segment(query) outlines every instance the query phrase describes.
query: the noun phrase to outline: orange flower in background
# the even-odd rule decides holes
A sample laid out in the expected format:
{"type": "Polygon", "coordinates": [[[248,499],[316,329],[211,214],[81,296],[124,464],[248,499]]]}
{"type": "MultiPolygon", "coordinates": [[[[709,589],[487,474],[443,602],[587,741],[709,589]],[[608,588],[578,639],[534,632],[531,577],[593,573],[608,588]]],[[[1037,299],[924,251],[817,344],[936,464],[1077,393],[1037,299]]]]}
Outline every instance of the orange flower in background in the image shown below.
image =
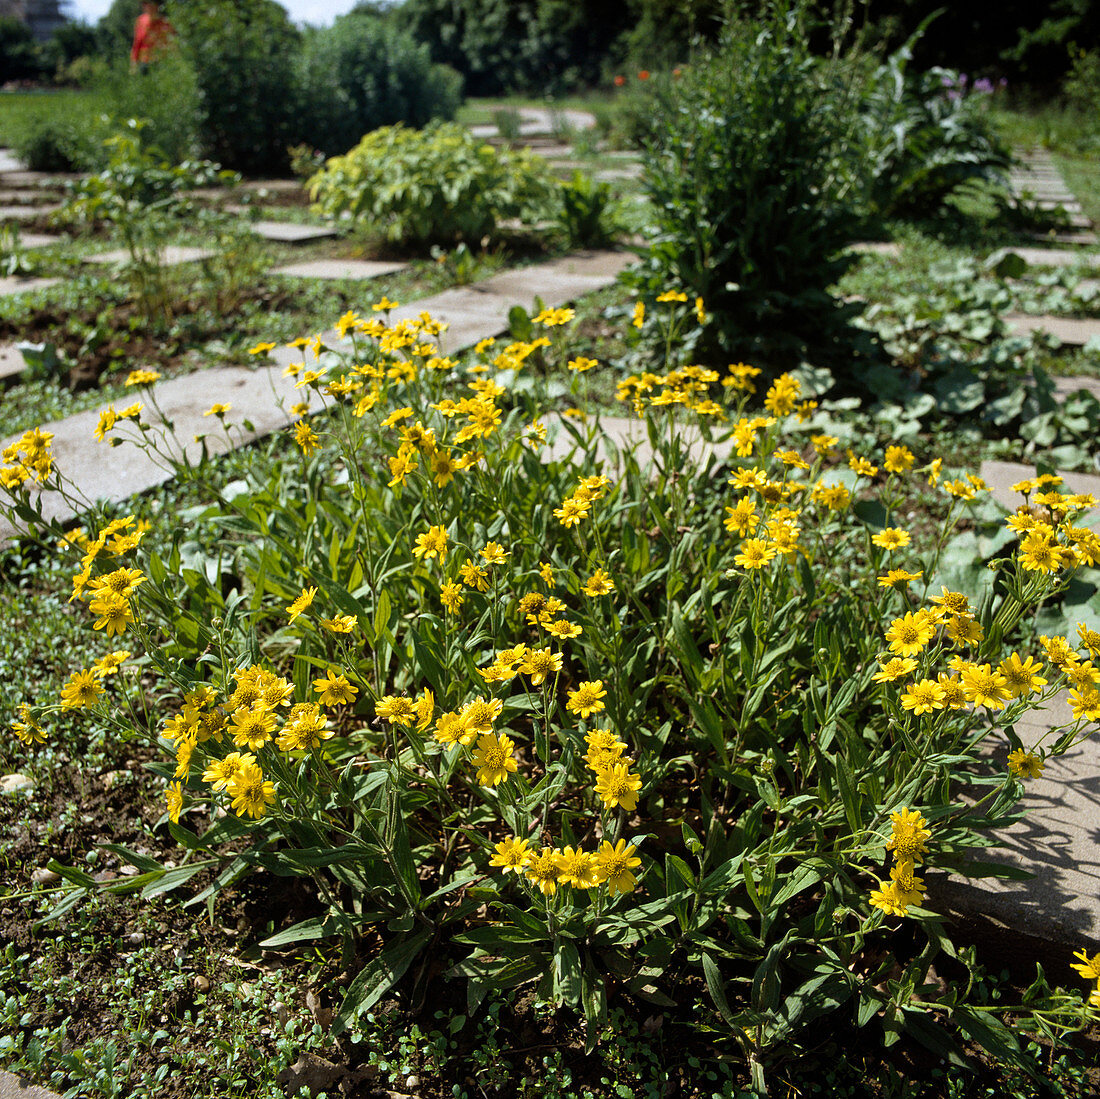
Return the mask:
{"type": "Polygon", "coordinates": [[[625,83],[625,77],[621,75],[615,75],[613,82],[616,87],[622,87],[625,83]]]}
{"type": "Polygon", "coordinates": [[[644,69],[639,71],[638,75],[638,79],[644,81],[650,79],[650,72],[644,69]]]}

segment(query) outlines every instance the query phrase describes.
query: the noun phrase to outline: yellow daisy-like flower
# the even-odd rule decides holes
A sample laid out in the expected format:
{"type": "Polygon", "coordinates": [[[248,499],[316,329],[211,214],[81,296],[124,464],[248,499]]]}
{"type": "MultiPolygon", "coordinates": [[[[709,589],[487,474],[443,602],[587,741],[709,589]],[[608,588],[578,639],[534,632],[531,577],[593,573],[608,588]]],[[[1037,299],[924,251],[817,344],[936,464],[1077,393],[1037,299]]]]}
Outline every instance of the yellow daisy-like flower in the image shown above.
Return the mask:
{"type": "Polygon", "coordinates": [[[886,845],[887,849],[894,851],[897,860],[920,864],[927,851],[926,841],[931,838],[931,833],[927,828],[927,820],[918,812],[904,807],[891,814],[892,834],[886,845]]]}
{"type": "Polygon", "coordinates": [[[1022,749],[1016,749],[1007,756],[1008,767],[1011,774],[1019,778],[1036,778],[1040,777],[1045,766],[1043,759],[1035,754],[1022,749]]]}
{"type": "MultiPolygon", "coordinates": [[[[275,342],[268,342],[264,341],[256,344],[246,352],[250,355],[265,355],[276,347],[275,342]]],[[[292,347],[299,346],[304,346],[304,340],[300,341],[296,341],[288,346],[292,347]]]]}
{"type": "Polygon", "coordinates": [[[528,851],[529,840],[525,839],[521,840],[513,836],[496,844],[495,853],[490,860],[490,865],[502,868],[504,873],[512,872],[518,875],[523,871],[533,853],[528,851]]]}
{"type": "Polygon", "coordinates": [[[598,361],[584,356],[580,356],[567,362],[567,368],[572,371],[580,373],[585,372],[594,368],[599,365],[598,361]]]}
{"type": "Polygon", "coordinates": [[[597,569],[581,588],[584,594],[590,597],[596,597],[608,594],[616,588],[614,582],[608,573],[602,569],[597,569]]]}
{"type": "Polygon", "coordinates": [[[890,651],[902,657],[912,657],[921,652],[935,634],[935,626],[929,614],[922,609],[915,612],[909,612],[892,622],[885,635],[890,651]]]}
{"type": "Polygon", "coordinates": [[[919,715],[933,712],[943,706],[944,694],[942,686],[935,680],[925,678],[909,685],[901,696],[901,702],[904,709],[919,715]]]}
{"type": "Polygon", "coordinates": [[[169,818],[172,822],[178,824],[183,804],[183,800],[182,787],[180,782],[174,782],[167,787],[166,794],[166,807],[169,818]]]}
{"type": "Polygon", "coordinates": [[[968,701],[976,706],[985,706],[992,710],[1003,708],[1006,701],[1011,697],[1005,676],[999,671],[993,671],[989,664],[976,665],[971,663],[960,671],[960,680],[968,701]]]}
{"type": "Polygon", "coordinates": [[[87,707],[94,703],[103,689],[93,672],[85,669],[73,673],[68,681],[61,691],[62,707],[66,709],[73,709],[87,707]]]}
{"type": "Polygon", "coordinates": [[[295,441],[301,450],[304,456],[308,456],[320,447],[320,439],[306,420],[299,420],[295,426],[295,441]]]}
{"type": "Polygon", "coordinates": [[[1014,653],[1000,663],[999,671],[1005,678],[1005,684],[1011,698],[1016,698],[1038,692],[1049,681],[1039,674],[1043,667],[1030,656],[1022,662],[1018,654],[1014,653]]]}
{"type": "Polygon", "coordinates": [[[639,329],[643,327],[645,318],[645,304],[641,300],[635,303],[633,311],[633,317],[631,323],[634,327],[639,329]]]}
{"type": "Polygon", "coordinates": [[[871,541],[875,545],[888,550],[893,550],[905,547],[910,543],[910,533],[900,528],[887,528],[872,537],[871,541]]]}
{"type": "Polygon", "coordinates": [[[414,556],[418,558],[430,559],[437,556],[441,562],[446,558],[448,539],[446,528],[435,524],[426,532],[417,536],[413,550],[414,556]]]}
{"type": "Polygon", "coordinates": [[[612,895],[630,892],[636,887],[637,880],[632,871],[641,866],[641,859],[633,855],[636,848],[627,845],[625,839],[620,839],[613,845],[605,839],[596,855],[596,873],[601,883],[605,883],[612,895]]]}
{"type": "Polygon", "coordinates": [[[909,572],[903,569],[893,569],[878,577],[879,586],[901,589],[923,577],[923,572],[909,572]]]}
{"type": "Polygon", "coordinates": [[[533,686],[539,686],[550,676],[555,674],[562,669],[562,655],[547,649],[528,649],[519,670],[522,674],[528,675],[533,686]]]}
{"type": "Polygon", "coordinates": [[[594,713],[601,711],[606,707],[602,699],[607,696],[601,680],[582,682],[577,689],[569,693],[567,704],[568,711],[586,719],[594,713]]]}
{"type": "Polygon", "coordinates": [[[132,654],[127,650],[116,650],[105,655],[94,663],[91,670],[100,679],[106,678],[117,673],[121,666],[132,654]]]}
{"type": "Polygon", "coordinates": [[[477,768],[477,780],[481,785],[495,786],[505,781],[509,774],[518,770],[518,764],[513,755],[514,743],[506,734],[495,735],[489,732],[478,737],[477,748],[471,753],[471,760],[477,768]]]}
{"type": "Polygon", "coordinates": [[[225,403],[219,403],[212,404],[210,408],[203,412],[203,417],[213,416],[222,417],[230,411],[232,405],[225,403]]]}
{"type": "Polygon", "coordinates": [[[918,663],[915,659],[898,657],[894,657],[880,664],[880,670],[871,678],[875,682],[893,682],[907,676],[917,669],[918,663]]]}
{"type": "Polygon", "coordinates": [[[351,684],[343,674],[337,674],[332,668],[324,676],[313,681],[314,691],[320,694],[320,704],[326,706],[354,703],[355,699],[359,692],[358,688],[351,684]]]}
{"type": "Polygon", "coordinates": [[[494,541],[490,541],[479,551],[479,555],[488,563],[497,565],[504,564],[507,558],[508,553],[500,543],[494,541]]]}
{"type": "Polygon", "coordinates": [[[1073,957],[1081,959],[1081,964],[1070,962],[1070,966],[1088,980],[1095,980],[1100,981],[1100,952],[1091,958],[1084,949],[1074,953],[1073,957]]]}
{"type": "Polygon", "coordinates": [[[871,890],[869,896],[870,905],[881,910],[888,915],[905,916],[908,907],[900,896],[896,882],[879,882],[879,888],[871,890]]]}
{"type": "Polygon", "coordinates": [[[236,773],[228,782],[226,788],[231,800],[231,804],[238,816],[248,815],[254,819],[258,819],[266,815],[268,806],[275,802],[275,790],[273,782],[265,779],[262,769],[256,762],[248,762],[243,764],[236,773]]]}
{"type": "Polygon", "coordinates": [[[595,853],[585,852],[579,847],[566,846],[558,857],[559,883],[579,889],[589,889],[595,887],[599,882],[595,853]]]}
{"type": "Polygon", "coordinates": [[[343,615],[341,616],[335,616],[330,619],[320,619],[319,624],[325,629],[332,633],[339,634],[349,634],[353,632],[357,624],[357,618],[352,615],[343,615]]]}
{"type": "Polygon", "coordinates": [[[124,384],[128,387],[145,386],[153,384],[161,378],[161,374],[154,370],[142,368],[130,371],[124,384]]]}
{"type": "Polygon", "coordinates": [[[557,891],[559,876],[558,857],[561,853],[553,848],[544,847],[537,854],[533,852],[529,853],[526,865],[523,872],[526,879],[536,885],[544,895],[552,895],[557,891]]]}
{"type": "Polygon", "coordinates": [[[289,616],[289,621],[293,622],[298,617],[306,611],[311,605],[315,596],[317,591],[316,587],[302,588],[301,593],[285,608],[289,616]]]}
{"type": "Polygon", "coordinates": [[[461,584],[449,581],[440,586],[440,600],[444,608],[450,613],[457,613],[460,609],[465,600],[461,584]]]}
{"type": "Polygon", "coordinates": [[[547,622],[544,627],[547,633],[561,640],[566,640],[579,636],[583,631],[581,626],[563,619],[547,622]]]}
{"type": "Polygon", "coordinates": [[[748,538],[740,544],[739,551],[734,558],[734,565],[751,571],[762,569],[778,555],[774,546],[764,539],[748,538]]]}
{"type": "Polygon", "coordinates": [[[884,468],[891,473],[900,473],[905,472],[912,468],[916,457],[909,448],[901,445],[888,446],[885,453],[884,468]]]}
{"type": "Polygon", "coordinates": [[[636,807],[637,797],[642,785],[641,777],[630,773],[628,765],[624,763],[616,763],[598,774],[596,782],[596,791],[607,808],[619,807],[632,812],[636,807]]]}

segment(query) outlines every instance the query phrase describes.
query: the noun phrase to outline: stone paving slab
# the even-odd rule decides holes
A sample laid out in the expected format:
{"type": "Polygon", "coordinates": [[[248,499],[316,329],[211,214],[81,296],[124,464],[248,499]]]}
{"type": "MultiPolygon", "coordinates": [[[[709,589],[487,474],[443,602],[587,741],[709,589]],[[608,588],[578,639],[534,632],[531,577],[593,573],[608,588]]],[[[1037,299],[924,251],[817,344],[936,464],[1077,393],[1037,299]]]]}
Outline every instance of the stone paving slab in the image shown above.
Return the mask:
{"type": "Polygon", "coordinates": [[[57,1093],[40,1086],[34,1085],[24,1078],[12,1074],[0,1069],[0,1099],[62,1099],[57,1093]]]}
{"type": "Polygon", "coordinates": [[[1093,339],[1100,338],[1100,319],[1080,319],[1051,315],[1033,315],[1010,313],[1003,318],[1011,332],[1024,335],[1034,331],[1049,334],[1068,346],[1082,346],[1093,339]]]}
{"type": "Polygon", "coordinates": [[[0,206],[0,222],[23,221],[28,221],[36,219],[40,213],[48,213],[52,209],[58,209],[57,205],[51,208],[34,207],[25,204],[0,206]]]}
{"type": "Polygon", "coordinates": [[[270,274],[305,278],[326,279],[356,279],[367,280],[402,270],[408,265],[400,261],[374,261],[347,259],[343,260],[325,260],[307,261],[288,265],[273,269],[270,274]]]}
{"type": "Polygon", "coordinates": [[[24,170],[12,170],[6,171],[0,170],[0,183],[7,187],[36,188],[43,184],[52,184],[64,180],[74,180],[80,178],[77,173],[53,173],[24,170]]]}
{"type": "Polygon", "coordinates": [[[247,225],[248,229],[267,240],[288,243],[299,243],[336,237],[338,233],[335,229],[325,226],[312,226],[286,222],[258,221],[247,225]]]}
{"type": "Polygon", "coordinates": [[[26,249],[45,248],[60,243],[62,238],[56,235],[27,232],[20,232],[18,240],[20,247],[26,249]]]}
{"type": "MultiPolygon", "coordinates": [[[[1100,826],[1100,734],[1094,734],[1061,757],[1048,759],[1042,777],[1026,781],[1021,806],[1026,810],[1023,820],[997,835],[1002,845],[979,854],[982,860],[1026,870],[1034,876],[1023,881],[992,878],[964,879],[958,877],[928,885],[931,900],[946,899],[964,908],[994,918],[1015,929],[1078,949],[1100,942],[1100,850],[1097,843],[1100,826]]],[[[1052,699],[1045,710],[1029,712],[1014,725],[1026,748],[1033,746],[1045,732],[1073,719],[1065,697],[1052,699]]],[[[1007,746],[1002,742],[993,752],[991,762],[997,769],[1006,770],[1007,746]]]]}
{"type": "Polygon", "coordinates": [[[1062,401],[1068,397],[1083,390],[1100,400],[1100,378],[1082,377],[1053,377],[1055,395],[1062,401]]]}
{"type": "MultiPolygon", "coordinates": [[[[185,453],[196,457],[200,450],[192,440],[195,434],[207,433],[210,452],[221,453],[290,424],[296,418],[276,405],[280,399],[286,408],[308,398],[309,390],[295,390],[293,380],[282,375],[288,363],[301,359],[301,351],[282,347],[271,353],[271,364],[253,370],[240,367],[222,367],[201,371],[156,384],[157,404],[174,423],[176,438],[186,442],[185,453]],[[217,423],[201,414],[217,401],[232,406],[225,420],[231,424],[250,419],[255,429],[248,434],[234,432],[230,442],[217,423]]],[[[118,501],[167,481],[170,475],[138,448],[128,445],[113,447],[94,439],[99,409],[74,414],[63,421],[39,426],[54,434],[53,449],[58,466],[89,502],[102,498],[118,501]]],[[[496,292],[464,287],[413,303],[391,314],[391,321],[425,311],[452,324],[442,340],[450,352],[507,329],[507,311],[515,301],[496,292]]],[[[635,257],[627,252],[584,252],[524,270],[531,296],[538,292],[540,271],[577,275],[571,290],[564,282],[542,295],[547,305],[559,305],[599,285],[607,285],[635,257]]],[[[48,518],[70,518],[74,510],[56,493],[42,495],[43,514],[48,518]]],[[[0,544],[11,537],[14,530],[0,521],[0,544]]],[[[341,346],[335,331],[321,335],[328,346],[341,346]]],[[[139,391],[135,398],[146,405],[147,417],[154,415],[139,391]]],[[[0,440],[1,449],[19,436],[0,440]]],[[[126,425],[119,425],[120,436],[130,430],[126,425]]],[[[145,420],[155,426],[161,421],[154,418],[145,420]]]]}
{"type": "MultiPolygon", "coordinates": [[[[1012,513],[1023,501],[1022,494],[1012,490],[1011,485],[1036,476],[1036,469],[1029,464],[1000,461],[983,461],[979,472],[989,486],[993,499],[1012,513]]],[[[1091,493],[1100,501],[1100,475],[1060,471],[1063,481],[1061,491],[1072,493],[1091,493]]],[[[1100,526],[1100,509],[1094,509],[1083,517],[1082,524],[1095,527],[1100,526]]],[[[1082,379],[1066,379],[1066,381],[1080,383],[1082,379]]],[[[1086,388],[1081,384],[1075,384],[1073,389],[1086,388]]]]}
{"type": "MultiPolygon", "coordinates": [[[[195,262],[213,257],[215,253],[207,249],[191,247],[169,245],[163,250],[162,263],[166,266],[174,266],[191,262],[195,262]]],[[[81,262],[86,264],[105,265],[124,265],[130,262],[130,254],[125,250],[116,250],[108,252],[99,253],[82,257],[81,262]]]]}
{"type": "Polygon", "coordinates": [[[901,246],[895,242],[883,241],[864,241],[850,244],[847,250],[860,254],[873,254],[893,257],[901,254],[901,246]]]}
{"type": "Polygon", "coordinates": [[[1017,255],[1030,265],[1043,266],[1076,266],[1081,265],[1100,269],[1100,254],[1059,249],[1050,249],[1035,247],[1015,247],[1000,250],[988,258],[987,263],[994,264],[998,258],[1010,252],[1017,255]]]}
{"type": "Polygon", "coordinates": [[[21,353],[14,344],[0,344],[0,381],[6,381],[19,376],[25,368],[25,361],[21,353]]]}
{"type": "Polygon", "coordinates": [[[12,276],[8,277],[0,277],[0,296],[4,296],[49,288],[62,282],[62,279],[54,277],[40,277],[28,278],[12,276]]]}
{"type": "Polygon", "coordinates": [[[1053,230],[1045,232],[1039,232],[1028,234],[1030,239],[1052,245],[1093,246],[1100,242],[1100,238],[1090,228],[1074,231],[1059,231],[1053,230]]]}
{"type": "Polygon", "coordinates": [[[0,189],[0,204],[33,204],[43,202],[57,201],[59,197],[55,191],[48,191],[37,188],[33,190],[21,189],[0,189]]]}
{"type": "Polygon", "coordinates": [[[16,171],[21,171],[24,167],[23,163],[17,158],[11,149],[7,148],[0,148],[0,173],[16,171]]]}
{"type": "Polygon", "coordinates": [[[246,181],[241,185],[241,189],[253,192],[281,193],[285,194],[305,190],[301,181],[292,179],[270,179],[268,180],[258,180],[246,181]]]}

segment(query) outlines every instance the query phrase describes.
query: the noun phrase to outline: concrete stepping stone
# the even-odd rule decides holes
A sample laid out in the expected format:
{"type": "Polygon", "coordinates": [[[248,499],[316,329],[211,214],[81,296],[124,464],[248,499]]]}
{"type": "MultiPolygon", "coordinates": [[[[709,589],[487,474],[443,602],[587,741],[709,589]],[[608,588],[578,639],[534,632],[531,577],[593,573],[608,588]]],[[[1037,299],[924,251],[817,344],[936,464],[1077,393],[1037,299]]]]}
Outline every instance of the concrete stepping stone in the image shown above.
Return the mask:
{"type": "Polygon", "coordinates": [[[62,1099],[58,1094],[46,1088],[35,1085],[23,1077],[14,1075],[0,1068],[0,1099],[62,1099]]]}
{"type": "Polygon", "coordinates": [[[54,277],[37,277],[27,278],[16,276],[0,277],[0,296],[5,296],[47,289],[62,282],[62,279],[54,277]]]}
{"type": "MultiPolygon", "coordinates": [[[[1012,485],[1036,476],[1036,469],[1028,464],[1002,461],[985,461],[981,464],[980,475],[988,483],[992,498],[1012,513],[1023,501],[1023,496],[1012,489],[1012,485]]],[[[1092,493],[1100,502],[1100,476],[1093,474],[1058,471],[1064,481],[1059,490],[1070,493],[1092,493]]],[[[1100,526],[1100,508],[1086,513],[1082,521],[1086,525],[1095,527],[1100,526]]],[[[1073,383],[1075,389],[1085,388],[1084,379],[1064,379],[1068,383],[1073,383]]],[[[1100,849],[1096,853],[1100,859],[1100,849]]]]}
{"type": "Polygon", "coordinates": [[[304,187],[301,181],[294,179],[271,179],[267,180],[259,180],[247,181],[242,184],[240,189],[252,192],[262,192],[286,194],[303,191],[304,187]]]}
{"type": "Polygon", "coordinates": [[[1052,231],[1044,233],[1033,233],[1028,235],[1034,240],[1053,244],[1090,247],[1100,243],[1100,238],[1090,229],[1071,232],[1064,232],[1052,231]]]}
{"type": "Polygon", "coordinates": [[[870,254],[894,257],[901,254],[901,247],[896,242],[882,241],[864,241],[852,243],[848,246],[848,250],[860,254],[870,254]]]}
{"type": "MultiPolygon", "coordinates": [[[[192,458],[200,452],[193,435],[206,433],[211,453],[222,453],[292,423],[296,417],[276,406],[280,399],[286,408],[308,398],[310,391],[294,389],[294,380],[283,376],[284,367],[303,358],[301,350],[279,347],[270,356],[271,363],[254,370],[241,367],[219,367],[156,383],[157,404],[175,424],[175,435],[192,458]],[[253,432],[234,432],[230,438],[203,412],[216,402],[230,404],[227,423],[253,422],[253,432]]],[[[167,481],[170,475],[134,446],[111,447],[94,439],[99,409],[76,413],[62,421],[39,426],[54,434],[53,449],[58,466],[86,499],[121,500],[167,481]]],[[[441,341],[448,352],[457,351],[485,337],[497,335],[507,329],[507,312],[515,300],[493,290],[472,286],[453,290],[408,304],[390,314],[391,322],[405,317],[414,318],[424,311],[452,325],[441,341]]],[[[529,295],[540,293],[547,306],[558,306],[601,285],[608,285],[635,256],[627,252],[583,252],[523,270],[529,295]],[[572,285],[561,279],[539,293],[539,271],[576,276],[572,285]]],[[[57,493],[41,495],[43,514],[48,518],[71,518],[74,509],[57,493]]],[[[148,401],[138,392],[119,403],[142,402],[146,407],[146,423],[157,424],[148,401]]],[[[329,347],[342,344],[334,330],[320,336],[329,347]]],[[[0,544],[8,540],[15,531],[0,521],[0,544]]],[[[0,439],[0,450],[19,437],[0,439]]],[[[512,285],[496,275],[498,287],[512,285]]],[[[120,434],[130,429],[120,424],[120,434]]]]}
{"type": "Polygon", "coordinates": [[[1053,336],[1067,346],[1083,346],[1091,340],[1100,338],[1100,320],[1081,319],[1052,315],[1034,315],[1015,313],[1009,313],[1003,318],[1010,331],[1016,334],[1025,335],[1031,332],[1039,332],[1053,336]]]}
{"type": "Polygon", "coordinates": [[[1030,265],[1043,266],[1077,266],[1081,265],[1100,269],[1100,254],[1059,249],[1048,249],[1036,247],[1014,247],[1001,250],[988,258],[987,263],[994,265],[999,258],[1011,252],[1017,255],[1030,265]]]}
{"type": "Polygon", "coordinates": [[[344,260],[325,260],[307,261],[288,265],[273,269],[271,274],[294,277],[333,280],[344,279],[368,280],[405,269],[407,264],[403,262],[375,261],[348,259],[344,260]]]}
{"type": "Polygon", "coordinates": [[[1096,378],[1084,376],[1059,376],[1053,378],[1055,394],[1061,401],[1083,390],[1100,400],[1100,378],[1096,378]]]}
{"type": "Polygon", "coordinates": [[[0,344],[0,382],[5,382],[18,377],[26,367],[25,361],[21,353],[14,344],[0,344]]]}
{"type": "MultiPolygon", "coordinates": [[[[163,265],[172,266],[199,261],[213,257],[216,253],[204,248],[168,245],[161,256],[163,265]]],[[[124,265],[130,263],[130,254],[125,250],[116,250],[82,257],[81,263],[103,265],[124,265]]]]}
{"type": "Polygon", "coordinates": [[[23,170],[25,166],[15,155],[10,148],[0,148],[0,173],[5,173],[23,170]]]}
{"type": "Polygon", "coordinates": [[[325,226],[312,226],[287,222],[259,221],[247,226],[250,230],[263,238],[274,242],[293,243],[300,243],[336,237],[338,233],[335,229],[325,226]]]}
{"type": "Polygon", "coordinates": [[[60,180],[74,180],[81,177],[76,173],[67,173],[57,172],[53,173],[24,170],[14,170],[4,171],[0,168],[0,181],[5,187],[36,188],[43,184],[56,183],[60,180]]]}
{"type": "MultiPolygon", "coordinates": [[[[1014,929],[1080,949],[1088,943],[1100,943],[1100,905],[1097,894],[1097,880],[1100,876],[1100,851],[1095,840],[1100,827],[1100,741],[1093,735],[1061,757],[1048,759],[1042,777],[1026,781],[1021,805],[1025,810],[1024,819],[998,835],[1001,845],[979,854],[980,859],[1027,871],[1034,876],[1022,881],[992,878],[968,879],[953,877],[947,882],[929,883],[930,899],[944,898],[967,910],[990,916],[1014,929]]],[[[1046,731],[1073,718],[1064,696],[1051,701],[1043,711],[1030,711],[1014,725],[1025,746],[1033,746],[1046,731]]],[[[993,766],[1006,770],[1007,748],[999,747],[993,755],[993,766]]]]}
{"type": "Polygon", "coordinates": [[[38,202],[56,201],[59,197],[56,192],[39,189],[30,190],[26,189],[0,189],[0,204],[11,205],[27,204],[32,205],[38,202]]]}
{"type": "Polygon", "coordinates": [[[18,238],[19,247],[23,249],[32,249],[43,248],[55,245],[61,242],[62,238],[58,236],[50,234],[45,234],[21,231],[18,238]]]}
{"type": "Polygon", "coordinates": [[[35,220],[41,214],[51,212],[60,207],[56,205],[51,207],[36,207],[25,204],[0,206],[0,222],[27,221],[35,220]]]}

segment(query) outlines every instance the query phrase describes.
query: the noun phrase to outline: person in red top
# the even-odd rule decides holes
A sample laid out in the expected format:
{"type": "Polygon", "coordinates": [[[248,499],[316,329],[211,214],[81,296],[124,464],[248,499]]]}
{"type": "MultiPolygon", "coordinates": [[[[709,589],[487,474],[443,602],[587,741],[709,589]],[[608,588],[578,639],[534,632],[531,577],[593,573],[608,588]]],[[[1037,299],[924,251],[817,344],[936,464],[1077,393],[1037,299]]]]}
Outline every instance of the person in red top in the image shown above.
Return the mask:
{"type": "Polygon", "coordinates": [[[131,52],[131,70],[136,69],[140,66],[143,72],[148,63],[164,52],[175,32],[171,23],[160,14],[159,5],[155,0],[143,0],[142,11],[135,23],[133,44],[131,52]]]}

